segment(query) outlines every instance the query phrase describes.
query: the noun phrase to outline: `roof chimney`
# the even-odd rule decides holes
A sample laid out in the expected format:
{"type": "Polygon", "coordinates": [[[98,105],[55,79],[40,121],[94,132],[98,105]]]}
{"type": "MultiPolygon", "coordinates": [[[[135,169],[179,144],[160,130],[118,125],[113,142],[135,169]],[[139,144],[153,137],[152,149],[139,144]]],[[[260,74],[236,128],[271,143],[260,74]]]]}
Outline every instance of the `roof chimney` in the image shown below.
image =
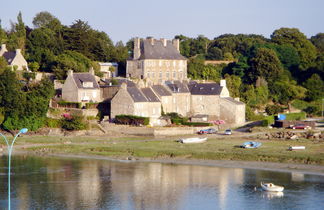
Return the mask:
{"type": "Polygon", "coordinates": [[[166,47],[167,43],[167,40],[164,38],[162,38],[160,39],[164,47],[166,47]]]}
{"type": "Polygon", "coordinates": [[[154,46],[154,38],[152,37],[147,37],[147,38],[152,46],[153,44],[154,46]]]}
{"type": "Polygon", "coordinates": [[[7,53],[6,45],[7,44],[2,44],[1,47],[0,52],[0,56],[2,56],[6,51],[7,53]]]}
{"type": "Polygon", "coordinates": [[[89,72],[91,75],[95,75],[93,67],[90,67],[89,72]]]}
{"type": "Polygon", "coordinates": [[[21,49],[16,49],[16,54],[21,54],[21,49]]]}
{"type": "Polygon", "coordinates": [[[68,75],[69,76],[73,76],[73,70],[68,70],[67,76],[68,75]]]}
{"type": "Polygon", "coordinates": [[[179,45],[180,43],[179,39],[173,39],[172,42],[173,45],[177,50],[179,53],[180,51],[179,45]]]}
{"type": "Polygon", "coordinates": [[[126,90],[127,88],[127,82],[122,82],[121,86],[121,90],[122,89],[126,90]]]}
{"type": "Polygon", "coordinates": [[[222,87],[226,87],[226,80],[220,80],[220,86],[222,87]]]}
{"type": "Polygon", "coordinates": [[[136,37],[134,39],[134,48],[133,55],[133,59],[138,59],[140,56],[140,38],[136,37]]]}

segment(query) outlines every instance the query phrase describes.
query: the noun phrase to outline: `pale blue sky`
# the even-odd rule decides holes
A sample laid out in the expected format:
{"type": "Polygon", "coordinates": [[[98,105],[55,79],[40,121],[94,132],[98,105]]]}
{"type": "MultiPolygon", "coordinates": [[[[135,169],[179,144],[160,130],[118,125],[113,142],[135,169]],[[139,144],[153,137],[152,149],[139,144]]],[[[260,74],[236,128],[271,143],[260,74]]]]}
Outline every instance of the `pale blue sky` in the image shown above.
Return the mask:
{"type": "Polygon", "coordinates": [[[158,1],[152,0],[118,0],[114,1],[106,0],[92,0],[88,1],[76,0],[12,0],[8,1],[0,0],[1,9],[0,18],[4,28],[9,29],[10,25],[10,21],[16,22],[16,18],[19,11],[22,12],[24,23],[32,27],[32,19],[39,11],[48,11],[58,18],[65,25],[70,25],[74,20],[79,19],[86,21],[95,29],[106,32],[114,42],[121,40],[125,42],[134,36],[143,37],[152,36],[156,38],[172,38],[176,35],[181,34],[191,37],[197,37],[200,33],[211,39],[220,35],[227,33],[261,34],[266,37],[270,37],[271,33],[275,30],[281,27],[294,27],[298,28],[308,37],[310,37],[324,31],[324,0],[225,0],[162,0],[158,1]]]}

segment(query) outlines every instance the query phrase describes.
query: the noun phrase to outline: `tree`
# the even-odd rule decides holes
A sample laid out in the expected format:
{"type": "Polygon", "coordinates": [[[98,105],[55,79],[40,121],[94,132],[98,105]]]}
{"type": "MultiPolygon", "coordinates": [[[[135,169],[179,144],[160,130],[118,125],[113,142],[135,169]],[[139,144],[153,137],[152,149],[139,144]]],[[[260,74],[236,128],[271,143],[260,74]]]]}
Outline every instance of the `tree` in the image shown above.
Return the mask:
{"type": "Polygon", "coordinates": [[[225,77],[227,86],[232,97],[240,97],[240,89],[242,82],[240,77],[239,76],[226,74],[225,77]]]}
{"type": "Polygon", "coordinates": [[[37,13],[32,22],[35,28],[48,27],[52,24],[51,23],[59,21],[57,18],[50,13],[46,11],[42,11],[42,12],[37,13]]]}
{"type": "Polygon", "coordinates": [[[6,43],[7,39],[7,35],[5,30],[3,28],[2,30],[1,20],[0,18],[0,44],[6,43]]]}
{"type": "Polygon", "coordinates": [[[274,31],[272,35],[271,36],[271,40],[275,43],[280,44],[278,45],[283,45],[285,44],[290,45],[296,49],[298,53],[300,61],[300,68],[301,70],[305,70],[313,65],[313,63],[316,57],[316,49],[314,45],[307,39],[307,37],[296,28],[281,28],[279,29],[274,31]]]}
{"type": "Polygon", "coordinates": [[[317,35],[311,37],[311,41],[317,49],[319,53],[324,53],[324,33],[320,33],[316,34],[317,35]]]}
{"type": "Polygon", "coordinates": [[[307,90],[306,94],[307,98],[306,99],[310,101],[315,101],[315,100],[324,98],[324,83],[323,81],[318,74],[313,74],[312,76],[303,83],[303,86],[307,88],[307,90]]]}
{"type": "Polygon", "coordinates": [[[302,99],[305,97],[306,89],[300,86],[298,86],[295,80],[291,80],[285,79],[287,80],[278,80],[271,84],[269,88],[272,97],[274,102],[280,103],[282,104],[289,105],[292,100],[297,99],[302,99]]]}
{"type": "Polygon", "coordinates": [[[9,36],[8,45],[9,49],[15,50],[16,49],[21,49],[21,50],[24,55],[25,50],[26,38],[26,30],[25,25],[22,19],[22,14],[20,11],[17,17],[17,23],[13,24],[12,23],[12,27],[11,32],[9,36]]]}
{"type": "Polygon", "coordinates": [[[30,70],[34,72],[36,72],[39,68],[40,67],[38,63],[36,62],[30,62],[32,63],[28,63],[30,64],[28,65],[30,70]]]}
{"type": "Polygon", "coordinates": [[[280,61],[277,56],[275,52],[273,50],[265,48],[259,48],[256,53],[255,57],[253,57],[250,61],[251,68],[250,77],[254,81],[256,81],[257,77],[261,77],[266,79],[267,82],[271,81],[271,82],[278,78],[279,74],[282,73],[282,67],[280,61]]]}

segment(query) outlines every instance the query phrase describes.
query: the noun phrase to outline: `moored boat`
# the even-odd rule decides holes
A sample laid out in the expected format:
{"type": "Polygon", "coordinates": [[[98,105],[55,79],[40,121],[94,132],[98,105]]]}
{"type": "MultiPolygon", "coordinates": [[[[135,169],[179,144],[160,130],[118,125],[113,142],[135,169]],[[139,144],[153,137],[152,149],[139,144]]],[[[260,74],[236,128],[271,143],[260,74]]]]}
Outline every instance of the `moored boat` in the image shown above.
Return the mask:
{"type": "Polygon", "coordinates": [[[284,188],[283,186],[275,185],[272,183],[265,183],[261,182],[261,186],[263,190],[273,192],[281,192],[285,189],[284,188]]]}
{"type": "Polygon", "coordinates": [[[261,146],[262,144],[263,143],[251,141],[249,142],[242,143],[244,144],[240,147],[245,148],[257,148],[261,146]]]}
{"type": "Polygon", "coordinates": [[[184,138],[179,140],[181,141],[179,142],[184,143],[202,143],[208,140],[206,139],[208,138],[184,138]]]}

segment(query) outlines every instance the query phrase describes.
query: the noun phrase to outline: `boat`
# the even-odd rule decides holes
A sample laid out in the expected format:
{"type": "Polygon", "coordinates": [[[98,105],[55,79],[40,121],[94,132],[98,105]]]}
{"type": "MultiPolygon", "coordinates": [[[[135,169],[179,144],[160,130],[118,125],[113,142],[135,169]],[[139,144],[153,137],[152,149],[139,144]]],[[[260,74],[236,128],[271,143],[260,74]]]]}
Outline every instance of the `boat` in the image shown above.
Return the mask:
{"type": "Polygon", "coordinates": [[[245,148],[257,148],[261,146],[262,144],[263,143],[251,141],[249,142],[242,143],[244,144],[240,147],[245,148]]]}
{"type": "Polygon", "coordinates": [[[287,149],[291,151],[294,150],[304,150],[305,148],[305,146],[291,146],[287,149]]]}
{"type": "Polygon", "coordinates": [[[186,138],[180,139],[180,142],[183,143],[202,143],[208,140],[206,139],[208,138],[199,138],[196,137],[192,138],[186,138]]]}
{"type": "Polygon", "coordinates": [[[284,188],[283,186],[274,185],[273,183],[265,183],[261,182],[261,186],[263,190],[273,192],[281,192],[285,189],[284,188]]]}

